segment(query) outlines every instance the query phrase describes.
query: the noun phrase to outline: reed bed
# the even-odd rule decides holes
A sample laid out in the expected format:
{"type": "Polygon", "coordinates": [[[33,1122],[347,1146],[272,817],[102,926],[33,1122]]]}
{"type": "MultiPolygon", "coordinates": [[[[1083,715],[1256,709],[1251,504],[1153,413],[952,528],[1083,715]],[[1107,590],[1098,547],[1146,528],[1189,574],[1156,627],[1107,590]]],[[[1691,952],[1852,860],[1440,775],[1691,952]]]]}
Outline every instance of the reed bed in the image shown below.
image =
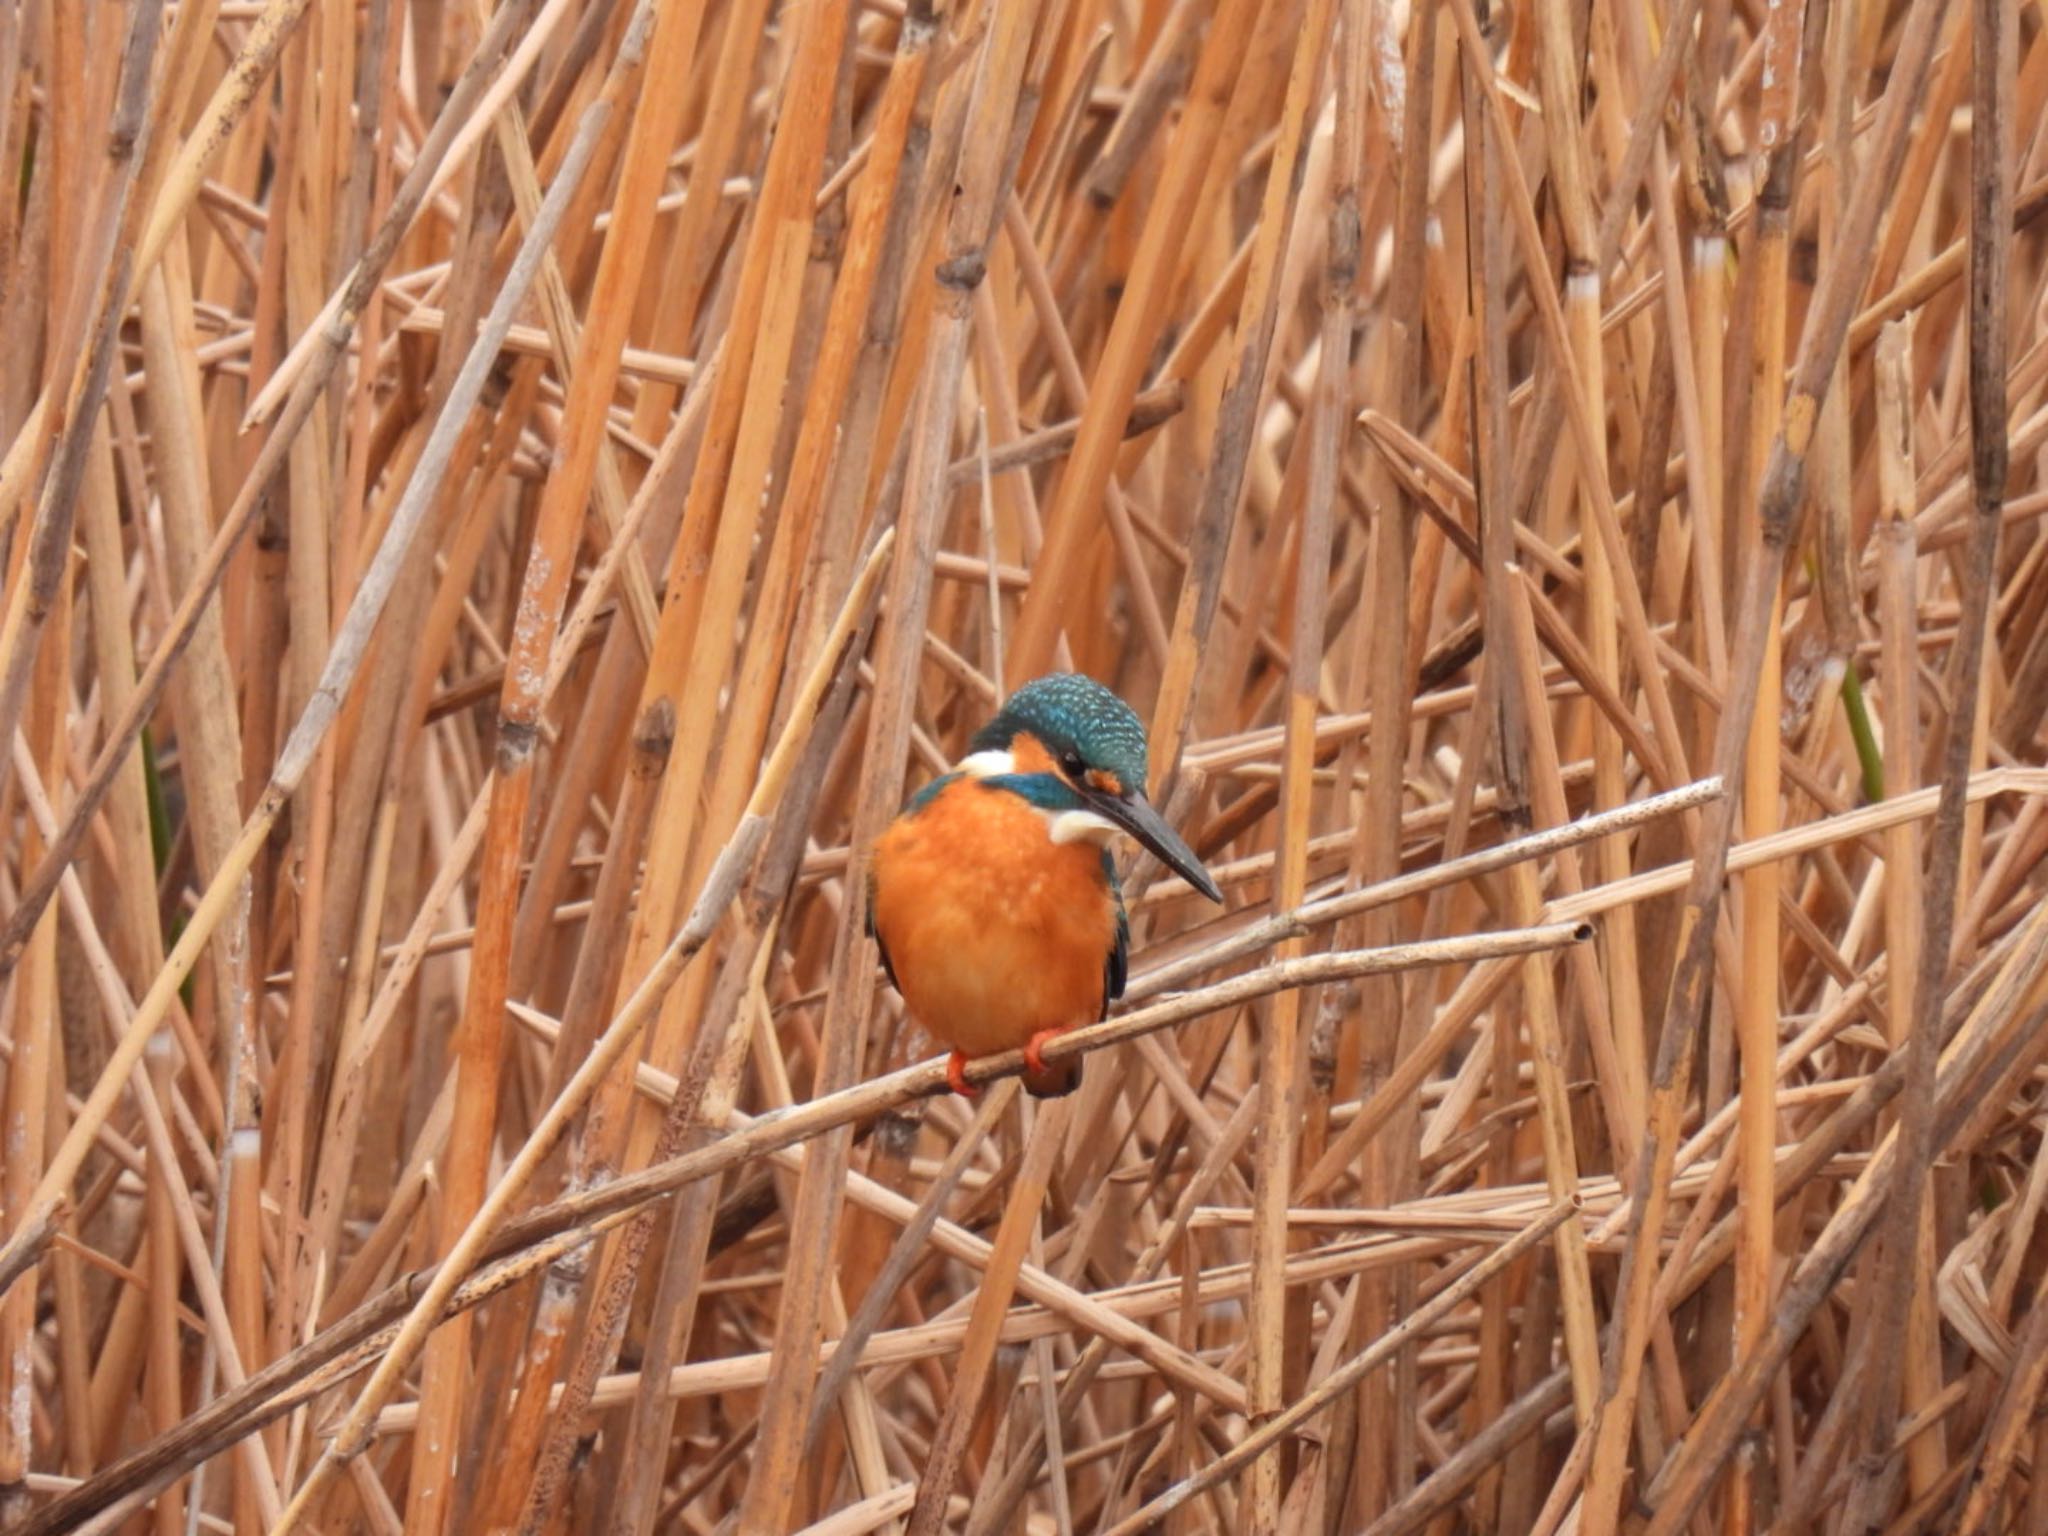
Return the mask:
{"type": "Polygon", "coordinates": [[[2047,25],[2002,0],[1530,0],[0,0],[0,827],[0,1532],[829,1533],[1839,1533],[2048,1531],[2048,768],[2047,25]],[[1134,959],[1123,1005],[1050,1049],[1092,1058],[1074,1097],[1020,1095],[1018,1053],[976,1061],[964,1100],[882,976],[862,920],[871,840],[1020,681],[1065,668],[1110,682],[1149,722],[1153,793],[1226,890],[1219,911],[1145,857],[1124,860],[1134,959]]]}

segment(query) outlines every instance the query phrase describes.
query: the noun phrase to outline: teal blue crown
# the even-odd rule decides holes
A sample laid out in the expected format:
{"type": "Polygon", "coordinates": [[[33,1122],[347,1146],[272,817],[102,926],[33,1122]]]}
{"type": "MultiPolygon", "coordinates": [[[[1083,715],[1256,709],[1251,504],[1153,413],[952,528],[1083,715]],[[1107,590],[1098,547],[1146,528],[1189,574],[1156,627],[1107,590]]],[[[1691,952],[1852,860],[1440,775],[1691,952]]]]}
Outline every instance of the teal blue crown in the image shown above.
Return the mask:
{"type": "Polygon", "coordinates": [[[1036,679],[1013,691],[999,713],[972,739],[971,750],[1005,750],[1021,731],[1035,736],[1057,760],[1072,752],[1088,767],[1112,772],[1125,789],[1142,789],[1147,781],[1147,744],[1144,728],[1136,712],[1112,691],[1087,676],[1057,672],[1036,679]]]}

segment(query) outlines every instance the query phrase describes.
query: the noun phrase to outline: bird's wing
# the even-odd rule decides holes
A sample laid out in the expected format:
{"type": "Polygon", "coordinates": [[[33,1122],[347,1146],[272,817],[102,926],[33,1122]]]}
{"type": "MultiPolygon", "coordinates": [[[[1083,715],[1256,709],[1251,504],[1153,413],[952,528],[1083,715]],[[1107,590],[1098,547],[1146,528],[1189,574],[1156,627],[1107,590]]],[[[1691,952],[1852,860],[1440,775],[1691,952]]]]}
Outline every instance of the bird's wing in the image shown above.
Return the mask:
{"type": "Polygon", "coordinates": [[[890,983],[896,990],[901,991],[887,948],[874,921],[874,892],[875,878],[871,868],[867,878],[867,895],[865,911],[865,932],[874,940],[882,967],[890,983]]]}
{"type": "Polygon", "coordinates": [[[1109,851],[1105,848],[1102,854],[1102,865],[1115,908],[1115,933],[1113,945],[1105,959],[1102,1016],[1106,1018],[1112,1002],[1121,997],[1125,989],[1128,973],[1129,925],[1118,876],[1109,851]]]}

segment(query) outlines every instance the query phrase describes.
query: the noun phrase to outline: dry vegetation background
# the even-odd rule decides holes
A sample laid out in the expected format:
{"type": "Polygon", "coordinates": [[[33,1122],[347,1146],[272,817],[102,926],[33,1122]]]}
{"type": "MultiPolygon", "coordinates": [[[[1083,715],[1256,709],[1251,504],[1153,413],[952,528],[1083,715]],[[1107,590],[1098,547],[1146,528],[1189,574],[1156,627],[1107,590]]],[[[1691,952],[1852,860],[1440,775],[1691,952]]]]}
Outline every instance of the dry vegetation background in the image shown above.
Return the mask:
{"type": "Polygon", "coordinates": [[[2048,12],[2033,0],[869,0],[0,0],[1,1102],[0,1530],[1171,1533],[2048,1530],[2048,1077],[2048,774],[2039,766],[2048,693],[2048,357],[2037,219],[2048,202],[2048,12]],[[859,923],[867,841],[1018,681],[1063,664],[1113,682],[1150,720],[1156,792],[1227,888],[1220,913],[1146,861],[1133,871],[1134,983],[1074,1099],[1027,1103],[1006,1075],[961,1101],[877,972],[859,923]]]}

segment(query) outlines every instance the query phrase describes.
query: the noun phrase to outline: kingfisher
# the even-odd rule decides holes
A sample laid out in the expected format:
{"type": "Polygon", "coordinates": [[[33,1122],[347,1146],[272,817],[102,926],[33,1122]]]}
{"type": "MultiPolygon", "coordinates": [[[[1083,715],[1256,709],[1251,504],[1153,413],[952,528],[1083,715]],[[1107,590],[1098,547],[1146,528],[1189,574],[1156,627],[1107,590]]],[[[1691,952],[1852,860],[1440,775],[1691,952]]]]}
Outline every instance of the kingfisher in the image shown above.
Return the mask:
{"type": "Polygon", "coordinates": [[[1137,714],[1111,690],[1080,674],[1045,675],[1019,688],[971,740],[968,753],[953,769],[919,790],[874,845],[868,881],[868,929],[877,942],[884,970],[917,1021],[951,1049],[946,1078],[956,1093],[973,1095],[963,1071],[967,1058],[1023,1047],[1026,1090],[1043,1099],[1069,1093],[1080,1083],[1080,1059],[1049,1068],[1041,1051],[1056,1034],[1104,1018],[1127,978],[1128,921],[1108,841],[1121,834],[1133,837],[1212,902],[1222,894],[1197,857],[1146,798],[1147,741],[1137,714]]]}

